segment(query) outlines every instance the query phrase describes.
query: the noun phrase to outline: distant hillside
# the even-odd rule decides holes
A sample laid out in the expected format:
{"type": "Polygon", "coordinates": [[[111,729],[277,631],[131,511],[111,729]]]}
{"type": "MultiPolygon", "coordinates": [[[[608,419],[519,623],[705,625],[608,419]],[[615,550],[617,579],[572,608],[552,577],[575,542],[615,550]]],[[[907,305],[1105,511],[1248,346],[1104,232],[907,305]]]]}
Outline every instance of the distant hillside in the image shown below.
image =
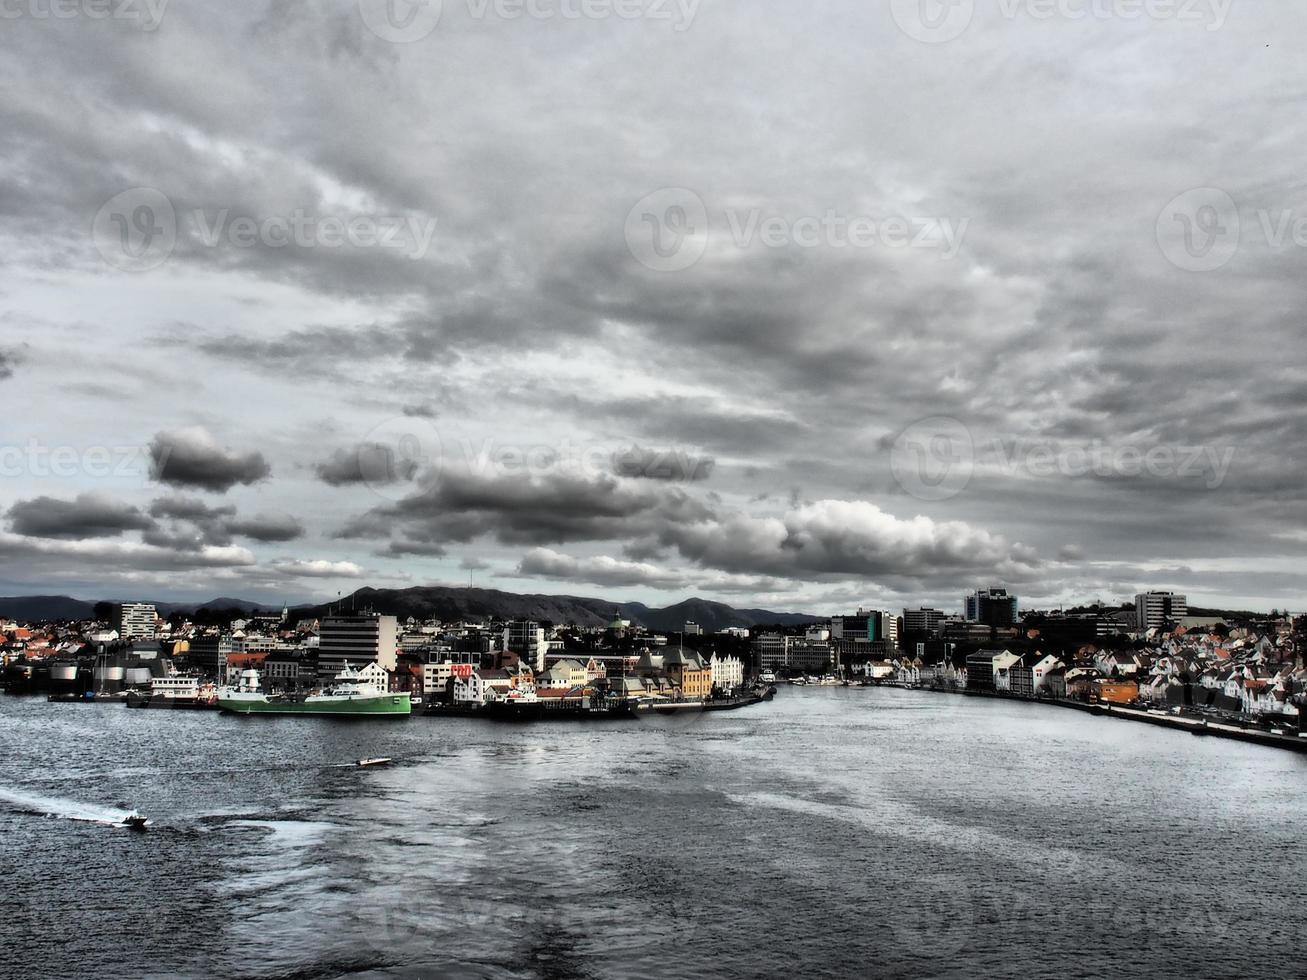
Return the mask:
{"type": "Polygon", "coordinates": [[[383,614],[422,619],[432,617],[448,621],[464,619],[526,619],[593,627],[608,625],[618,612],[632,623],[667,632],[680,630],[687,621],[697,622],[705,631],[716,631],[729,626],[747,627],[764,624],[799,625],[816,621],[816,616],[752,609],[738,610],[724,604],[695,598],[659,610],[640,603],[621,603],[595,598],[546,595],[523,595],[494,590],[457,587],[419,587],[400,590],[361,589],[340,602],[296,609],[292,616],[321,616],[333,608],[370,609],[383,614]]]}
{"type": "Polygon", "coordinates": [[[16,596],[14,597],[0,597],[0,615],[24,622],[42,621],[66,619],[77,620],[92,618],[94,603],[65,596],[16,596]]]}
{"type": "Polygon", "coordinates": [[[167,616],[175,612],[192,613],[199,609],[222,610],[233,608],[251,612],[280,612],[282,606],[229,597],[221,597],[203,602],[158,602],[154,603],[160,615],[167,616]]]}
{"type": "MultiPolygon", "coordinates": [[[[24,622],[36,622],[58,620],[87,620],[93,618],[95,602],[64,596],[16,596],[12,597],[0,597],[0,615],[24,622]]],[[[153,602],[159,614],[165,617],[175,612],[192,613],[201,608],[220,610],[234,608],[249,612],[260,611],[279,612],[281,607],[237,598],[222,597],[204,602],[153,602]]]]}

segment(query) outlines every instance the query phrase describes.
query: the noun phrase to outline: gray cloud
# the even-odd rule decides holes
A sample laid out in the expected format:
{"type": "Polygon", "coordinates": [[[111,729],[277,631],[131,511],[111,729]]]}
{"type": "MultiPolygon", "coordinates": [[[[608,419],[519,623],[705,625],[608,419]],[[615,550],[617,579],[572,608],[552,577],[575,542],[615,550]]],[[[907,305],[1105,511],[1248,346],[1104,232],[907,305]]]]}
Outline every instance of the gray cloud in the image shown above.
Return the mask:
{"type": "Polygon", "coordinates": [[[365,484],[376,486],[412,481],[420,469],[415,461],[401,458],[392,447],[375,443],[364,443],[349,449],[336,450],[327,460],[315,464],[314,471],[322,482],[335,487],[365,484]]]}
{"type": "MultiPolygon", "coordinates": [[[[221,447],[206,433],[154,445],[162,483],[240,496],[242,511],[303,514],[304,538],[343,532],[327,571],[382,550],[417,577],[455,578],[466,542],[500,568],[519,564],[523,549],[580,546],[575,562],[523,563],[533,576],[633,574],[625,589],[647,589],[683,565],[686,581],[784,579],[800,597],[855,602],[860,591],[928,598],[1003,577],[1034,595],[1131,588],[1170,576],[1191,591],[1283,598],[1304,583],[1293,569],[1233,573],[1210,562],[1240,556],[1245,570],[1296,556],[1302,543],[1283,536],[1307,520],[1307,368],[1301,343],[1302,249],[1265,242],[1260,215],[1307,214],[1296,162],[1305,124],[1285,111],[1307,75],[1288,47],[1263,42],[1307,24],[1307,12],[1251,5],[1221,27],[1096,17],[1052,26],[981,4],[965,36],[929,50],[896,29],[887,4],[839,4],[835,19],[792,4],[703,5],[690,32],[601,22],[505,25],[447,17],[426,43],[388,45],[366,31],[353,4],[170,7],[164,30],[111,45],[76,21],[15,22],[2,68],[8,179],[0,196],[6,251],[0,378],[18,400],[3,450],[127,443],[173,413],[180,388],[210,430],[268,455],[221,447]],[[1236,448],[1235,464],[1219,483],[1116,472],[1070,476],[978,463],[967,487],[948,501],[918,501],[898,484],[890,456],[896,437],[916,421],[944,414],[962,421],[980,444],[1027,439],[1058,454],[1084,446],[1236,448]],[[428,482],[381,451],[331,448],[369,439],[378,411],[431,419],[438,404],[442,441],[518,445],[657,446],[715,463],[709,480],[669,480],[628,459],[610,476],[446,477],[428,482]],[[439,219],[429,253],[203,241],[194,216],[273,218],[299,210],[321,219],[371,213],[439,219]],[[789,221],[826,215],[931,216],[970,223],[954,258],[917,248],[736,245],[730,224],[755,212],[789,221]],[[1228,266],[1202,275],[1175,268],[1157,246],[1157,216],[1177,193],[1209,184],[1226,189],[1240,205],[1244,240],[1228,266]],[[138,184],[166,193],[179,218],[177,245],[160,270],[133,277],[108,265],[86,230],[105,201],[138,184]],[[688,187],[706,204],[710,243],[697,263],[677,274],[643,268],[622,234],[631,206],[659,187],[688,187]],[[346,487],[362,483],[407,490],[403,500],[349,517],[346,487]],[[187,282],[186,311],[158,302],[160,281],[187,282]],[[774,70],[781,51],[786,65],[822,65],[822,76],[774,70]],[[654,571],[595,566],[592,551],[654,571]],[[1068,542],[1092,542],[1093,567],[1068,542]],[[58,404],[37,396],[57,376],[58,404]],[[984,95],[958,98],[958,78],[984,95]],[[1263,70],[1243,72],[1251,49],[1263,70]]],[[[142,560],[194,562],[238,537],[236,511],[159,506],[142,560]]],[[[10,502],[48,494],[37,460],[11,482],[10,502]]],[[[240,564],[241,583],[283,573],[240,564]]],[[[66,495],[101,486],[79,471],[66,495]]],[[[149,490],[124,497],[144,512],[149,490]]]]}
{"type": "Polygon", "coordinates": [[[44,496],[15,503],[7,513],[11,530],[16,534],[29,537],[70,538],[114,537],[131,530],[147,530],[154,527],[154,521],[136,507],[120,503],[105,495],[88,493],[79,495],[70,501],[44,496]]]}
{"type": "Polygon", "coordinates": [[[260,452],[238,453],[220,446],[206,430],[199,428],[157,433],[149,446],[153,478],[162,483],[180,487],[189,487],[215,492],[224,493],[239,484],[250,485],[271,476],[271,468],[260,452]]]}
{"type": "Polygon", "coordinates": [[[232,535],[262,542],[286,542],[303,537],[306,532],[303,524],[296,518],[290,515],[258,514],[250,517],[230,520],[225,525],[226,530],[232,535]]]}

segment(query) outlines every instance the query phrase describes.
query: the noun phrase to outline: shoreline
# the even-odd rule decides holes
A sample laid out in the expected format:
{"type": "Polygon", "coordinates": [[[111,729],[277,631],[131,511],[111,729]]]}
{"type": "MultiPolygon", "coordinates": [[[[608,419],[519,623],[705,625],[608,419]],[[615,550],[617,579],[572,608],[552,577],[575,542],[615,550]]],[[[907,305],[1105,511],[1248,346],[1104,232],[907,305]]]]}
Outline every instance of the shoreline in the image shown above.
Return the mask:
{"type": "Polygon", "coordinates": [[[888,687],[926,694],[990,699],[1023,704],[1043,705],[1079,711],[1101,717],[1112,717],[1188,733],[1198,737],[1215,737],[1292,751],[1301,754],[1307,753],[1307,737],[1299,737],[1297,733],[1283,735],[1244,729],[1237,726],[1169,714],[1154,714],[1149,711],[1107,704],[1082,702],[1065,699],[1020,697],[996,692],[953,690],[890,683],[871,686],[888,687]]]}

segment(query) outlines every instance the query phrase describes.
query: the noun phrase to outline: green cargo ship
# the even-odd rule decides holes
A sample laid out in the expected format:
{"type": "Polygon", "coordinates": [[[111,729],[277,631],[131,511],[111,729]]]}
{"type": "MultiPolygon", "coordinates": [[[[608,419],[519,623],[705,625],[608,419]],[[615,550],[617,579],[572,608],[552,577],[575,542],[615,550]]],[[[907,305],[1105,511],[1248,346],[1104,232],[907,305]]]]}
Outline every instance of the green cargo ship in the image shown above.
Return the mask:
{"type": "Polygon", "coordinates": [[[335,678],[331,687],[323,693],[313,694],[302,700],[267,694],[260,689],[258,670],[249,669],[242,671],[237,686],[225,688],[219,692],[217,703],[222,710],[237,714],[330,716],[335,717],[408,717],[411,713],[410,696],[406,693],[392,693],[378,686],[347,666],[335,678]]]}

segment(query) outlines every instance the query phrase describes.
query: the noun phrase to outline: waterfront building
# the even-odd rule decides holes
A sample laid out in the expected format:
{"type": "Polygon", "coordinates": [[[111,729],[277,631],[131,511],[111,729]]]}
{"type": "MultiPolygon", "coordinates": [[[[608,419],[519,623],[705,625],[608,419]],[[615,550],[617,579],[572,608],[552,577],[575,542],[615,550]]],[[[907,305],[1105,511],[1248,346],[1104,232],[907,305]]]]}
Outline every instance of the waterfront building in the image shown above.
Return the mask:
{"type": "Polygon", "coordinates": [[[712,687],[724,691],[731,691],[744,685],[744,664],[737,656],[721,657],[714,651],[709,660],[709,666],[712,677],[712,687]]]}
{"type": "Polygon", "coordinates": [[[823,642],[810,642],[805,638],[769,633],[754,638],[753,647],[756,662],[760,671],[766,670],[805,673],[820,672],[838,665],[838,657],[832,644],[823,642]]]}
{"type": "Polygon", "coordinates": [[[429,662],[422,665],[422,681],[423,693],[436,694],[446,691],[451,678],[464,675],[480,667],[480,654],[470,653],[457,654],[452,652],[447,654],[438,662],[429,662]]]}
{"type": "Polygon", "coordinates": [[[1161,627],[1169,623],[1180,621],[1188,616],[1187,597],[1177,593],[1156,591],[1135,595],[1135,616],[1136,628],[1142,631],[1161,627]]]}
{"type": "Polygon", "coordinates": [[[375,662],[388,674],[396,669],[398,652],[398,622],[396,617],[370,613],[330,615],[323,618],[321,624],[317,672],[319,680],[330,680],[342,671],[347,663],[355,668],[375,662]]]}
{"type": "Polygon", "coordinates": [[[188,658],[192,665],[204,675],[210,677],[225,677],[228,656],[235,652],[232,638],[226,634],[202,634],[191,638],[188,658]]]}
{"type": "Polygon", "coordinates": [[[150,637],[154,636],[157,617],[156,607],[152,604],[142,603],[120,603],[114,605],[113,624],[121,639],[129,640],[135,637],[150,637]]]}
{"type": "Polygon", "coordinates": [[[1004,686],[1003,691],[1008,689],[1007,670],[1018,658],[1009,651],[988,649],[975,652],[966,658],[967,690],[988,691],[995,691],[1001,673],[1004,686]]]}
{"type": "Polygon", "coordinates": [[[573,659],[563,659],[556,662],[541,675],[540,684],[549,687],[584,687],[591,681],[591,675],[585,664],[573,659]]]}
{"type": "Polygon", "coordinates": [[[711,694],[712,684],[712,671],[697,652],[678,649],[667,651],[663,658],[663,668],[670,683],[680,690],[681,696],[690,699],[705,699],[711,694]]]}
{"type": "Polygon", "coordinates": [[[1018,620],[1018,597],[1010,594],[1005,588],[993,587],[979,590],[964,597],[964,613],[966,621],[1000,628],[1013,626],[1018,620]]]}

